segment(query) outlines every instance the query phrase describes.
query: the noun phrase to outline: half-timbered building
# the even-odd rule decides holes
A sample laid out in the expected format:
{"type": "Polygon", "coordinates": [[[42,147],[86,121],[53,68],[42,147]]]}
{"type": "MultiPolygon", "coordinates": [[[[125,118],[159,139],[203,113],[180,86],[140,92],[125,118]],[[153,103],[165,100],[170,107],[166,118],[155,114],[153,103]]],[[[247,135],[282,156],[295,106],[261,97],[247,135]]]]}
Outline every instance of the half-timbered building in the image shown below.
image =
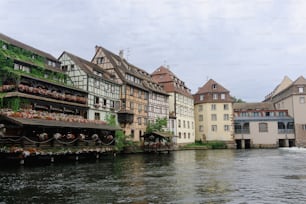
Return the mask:
{"type": "Polygon", "coordinates": [[[97,65],[79,57],[67,52],[63,52],[59,59],[61,63],[61,67],[63,71],[69,75],[75,86],[79,88],[88,92],[88,103],[89,109],[87,118],[94,120],[100,120],[104,121],[107,115],[112,115],[117,116],[120,106],[120,85],[113,80],[114,78],[112,74],[110,74],[97,65]]]}
{"type": "Polygon", "coordinates": [[[123,55],[123,51],[120,51],[119,56],[100,46],[96,46],[96,51],[92,61],[94,63],[115,76],[114,80],[120,84],[121,84],[121,91],[120,96],[121,102],[121,106],[118,112],[118,122],[124,130],[126,135],[130,135],[134,141],[139,141],[141,136],[143,135],[146,130],[148,120],[153,121],[158,117],[163,118],[168,116],[169,112],[168,103],[168,96],[161,86],[153,81],[149,73],[133,65],[126,60],[123,55]]]}

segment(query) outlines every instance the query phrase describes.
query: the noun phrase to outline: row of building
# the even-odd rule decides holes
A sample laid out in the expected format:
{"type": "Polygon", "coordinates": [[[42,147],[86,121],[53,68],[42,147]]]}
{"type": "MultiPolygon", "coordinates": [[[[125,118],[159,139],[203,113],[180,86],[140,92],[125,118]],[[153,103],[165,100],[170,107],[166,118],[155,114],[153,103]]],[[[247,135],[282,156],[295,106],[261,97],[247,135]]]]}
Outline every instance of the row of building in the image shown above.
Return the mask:
{"type": "Polygon", "coordinates": [[[162,66],[150,74],[144,70],[130,63],[124,58],[123,51],[116,54],[100,46],[95,46],[95,52],[91,61],[86,60],[69,52],[63,52],[58,58],[13,39],[0,33],[0,59],[1,77],[0,86],[1,108],[3,109],[14,106],[18,109],[28,109],[56,114],[65,114],[103,122],[107,116],[113,115],[126,135],[130,136],[135,141],[140,141],[146,130],[147,125],[153,122],[158,118],[168,118],[168,126],[165,130],[173,133],[175,143],[180,144],[192,143],[196,141],[209,141],[218,140],[226,142],[229,147],[248,148],[256,147],[301,146],[306,146],[306,121],[305,90],[306,80],[300,76],[295,82],[286,77],[274,91],[265,98],[264,102],[252,103],[235,103],[228,90],[212,79],[208,81],[194,94],[169,68],[162,66]]]}

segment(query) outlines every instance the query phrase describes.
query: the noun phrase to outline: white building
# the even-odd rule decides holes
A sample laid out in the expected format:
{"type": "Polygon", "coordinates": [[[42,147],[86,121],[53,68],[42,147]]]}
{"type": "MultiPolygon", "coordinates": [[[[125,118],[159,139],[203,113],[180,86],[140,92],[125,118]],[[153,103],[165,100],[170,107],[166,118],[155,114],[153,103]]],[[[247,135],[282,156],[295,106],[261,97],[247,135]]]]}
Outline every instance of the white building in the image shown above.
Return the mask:
{"type": "Polygon", "coordinates": [[[62,70],[68,74],[73,82],[75,86],[88,92],[88,104],[89,108],[88,115],[88,119],[102,120],[104,121],[106,116],[110,114],[116,116],[120,106],[120,85],[113,80],[112,76],[97,65],[83,59],[72,54],[67,52],[63,52],[59,59],[61,63],[62,70]]]}

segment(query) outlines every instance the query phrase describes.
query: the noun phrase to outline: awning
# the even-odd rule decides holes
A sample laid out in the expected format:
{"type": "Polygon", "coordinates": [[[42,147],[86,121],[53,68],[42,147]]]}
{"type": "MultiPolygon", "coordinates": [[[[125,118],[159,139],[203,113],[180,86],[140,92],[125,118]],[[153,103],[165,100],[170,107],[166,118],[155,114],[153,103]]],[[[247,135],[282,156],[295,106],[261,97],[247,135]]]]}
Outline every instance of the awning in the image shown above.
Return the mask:
{"type": "Polygon", "coordinates": [[[21,127],[27,126],[46,127],[52,128],[52,127],[56,128],[60,128],[64,127],[68,128],[87,129],[94,129],[107,130],[111,131],[120,130],[120,128],[119,127],[115,127],[105,124],[101,124],[90,122],[83,122],[85,123],[77,122],[73,122],[54,120],[48,120],[42,119],[26,118],[12,117],[1,115],[0,118],[0,123],[3,123],[3,121],[6,121],[14,124],[21,127]]]}

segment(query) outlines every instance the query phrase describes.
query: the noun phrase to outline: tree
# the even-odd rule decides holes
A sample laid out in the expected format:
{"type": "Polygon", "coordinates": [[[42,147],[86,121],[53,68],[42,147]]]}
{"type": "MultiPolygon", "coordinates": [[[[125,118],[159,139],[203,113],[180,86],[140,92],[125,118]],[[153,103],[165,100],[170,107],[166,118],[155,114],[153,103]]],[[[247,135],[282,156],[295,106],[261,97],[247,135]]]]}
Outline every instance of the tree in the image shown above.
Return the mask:
{"type": "MultiPolygon", "coordinates": [[[[126,141],[126,137],[123,132],[122,130],[116,130],[115,133],[115,145],[118,152],[119,150],[119,152],[123,150],[125,146],[126,141]]],[[[108,114],[107,116],[106,114],[105,120],[108,125],[112,126],[116,126],[117,124],[115,115],[108,114]]]]}
{"type": "Polygon", "coordinates": [[[146,133],[151,133],[155,131],[162,132],[163,132],[163,128],[167,127],[167,119],[166,117],[164,118],[157,118],[154,123],[152,123],[148,124],[147,128],[146,129],[146,133]]]}
{"type": "Polygon", "coordinates": [[[245,101],[239,98],[233,97],[232,96],[233,103],[245,103],[245,101]]]}

